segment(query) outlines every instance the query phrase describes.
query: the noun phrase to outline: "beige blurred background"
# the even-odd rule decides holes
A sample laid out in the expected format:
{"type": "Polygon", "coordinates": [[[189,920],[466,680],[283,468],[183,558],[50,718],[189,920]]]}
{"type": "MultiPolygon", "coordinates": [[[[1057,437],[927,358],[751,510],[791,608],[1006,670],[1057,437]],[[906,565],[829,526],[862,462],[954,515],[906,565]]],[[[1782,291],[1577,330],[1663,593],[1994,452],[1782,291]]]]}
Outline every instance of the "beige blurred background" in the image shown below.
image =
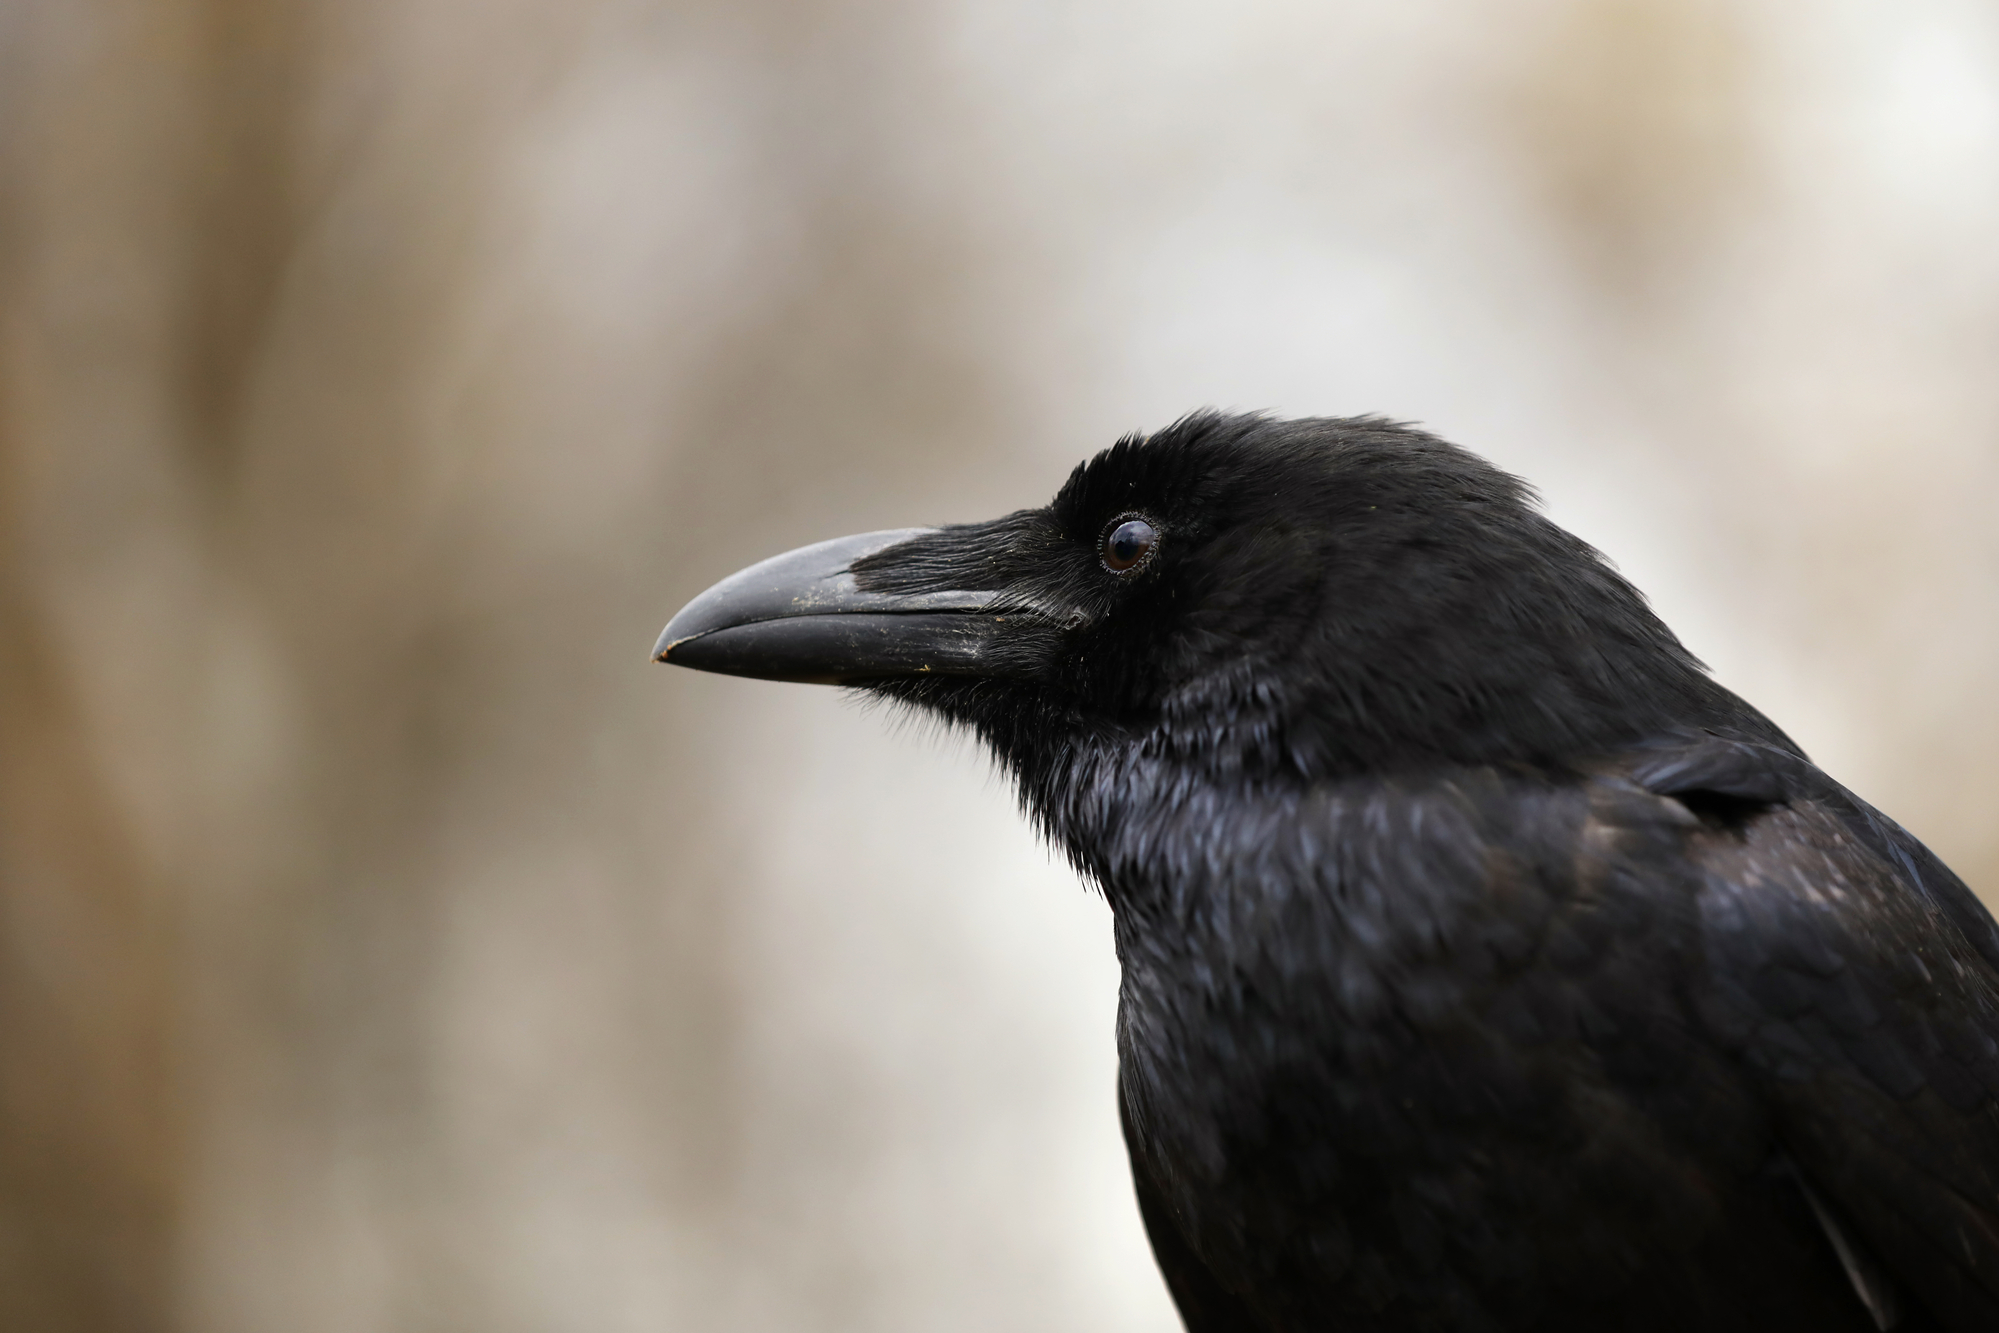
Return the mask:
{"type": "Polygon", "coordinates": [[[1416,418],[1535,480],[1556,516],[1611,553],[1718,672],[1991,894],[1999,889],[1999,104],[1999,5],[1989,0],[1473,0],[1137,5],[1108,0],[12,0],[0,28],[0,1329],[211,1333],[640,1333],[653,1330],[1171,1330],[1130,1199],[1112,1096],[1114,974],[1105,909],[1035,844],[978,754],[820,691],[665,672],[646,653],[666,615],[713,579],[776,549],[861,529],[976,518],[1043,500],[1083,454],[1201,404],[1416,418]]]}

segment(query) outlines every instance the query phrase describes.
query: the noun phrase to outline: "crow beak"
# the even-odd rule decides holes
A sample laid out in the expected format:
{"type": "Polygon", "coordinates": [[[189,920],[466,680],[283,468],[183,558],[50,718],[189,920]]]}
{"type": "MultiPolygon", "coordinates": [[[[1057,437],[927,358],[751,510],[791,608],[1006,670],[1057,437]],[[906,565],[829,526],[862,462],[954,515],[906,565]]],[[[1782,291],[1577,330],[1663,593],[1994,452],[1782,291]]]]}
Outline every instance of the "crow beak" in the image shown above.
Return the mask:
{"type": "Polygon", "coordinates": [[[936,530],[904,529],[851,536],[798,549],[746,568],[701,593],[670,620],[654,648],[654,660],[707,671],[768,680],[836,684],[925,674],[996,675],[994,651],[1020,616],[989,614],[1000,595],[989,591],[951,591],[904,595],[872,592],[860,589],[850,567],[855,561],[936,530]]]}

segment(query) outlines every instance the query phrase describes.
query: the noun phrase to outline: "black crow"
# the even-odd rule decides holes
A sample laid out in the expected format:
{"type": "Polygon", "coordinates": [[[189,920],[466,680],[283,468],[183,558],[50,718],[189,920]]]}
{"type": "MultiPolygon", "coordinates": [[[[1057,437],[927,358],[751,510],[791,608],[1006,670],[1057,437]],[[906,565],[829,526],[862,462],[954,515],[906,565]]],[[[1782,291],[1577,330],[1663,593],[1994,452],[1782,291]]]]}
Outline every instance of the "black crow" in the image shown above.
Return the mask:
{"type": "Polygon", "coordinates": [[[1139,1203],[1161,1270],[1192,1333],[1414,1330],[1999,1331],[1999,928],[1965,885],[1915,838],[1827,777],[1769,719],[1716,683],[1597,552],[1540,515],[1522,482],[1432,435],[1377,419],[1278,420],[1208,413],[1115,445],[1075,471],[1051,504],[981,524],[866,534],[781,555],[721,582],[674,616],[655,651],[659,660],[736,675],[852,685],[970,727],[993,748],[1035,822],[1107,896],[1121,962],[1119,1102],[1139,1203]]]}

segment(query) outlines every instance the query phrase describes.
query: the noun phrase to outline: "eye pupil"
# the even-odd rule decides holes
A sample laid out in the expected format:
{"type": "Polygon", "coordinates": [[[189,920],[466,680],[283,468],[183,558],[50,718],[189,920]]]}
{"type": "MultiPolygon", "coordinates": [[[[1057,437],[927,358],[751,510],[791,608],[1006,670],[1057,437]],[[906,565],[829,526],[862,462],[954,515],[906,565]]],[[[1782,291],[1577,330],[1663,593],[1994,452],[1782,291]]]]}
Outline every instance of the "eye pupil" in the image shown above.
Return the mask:
{"type": "Polygon", "coordinates": [[[1144,519],[1132,518],[1116,524],[1108,533],[1103,541],[1102,557],[1106,566],[1114,572],[1124,572],[1137,566],[1153,549],[1159,537],[1156,529],[1144,519]]]}

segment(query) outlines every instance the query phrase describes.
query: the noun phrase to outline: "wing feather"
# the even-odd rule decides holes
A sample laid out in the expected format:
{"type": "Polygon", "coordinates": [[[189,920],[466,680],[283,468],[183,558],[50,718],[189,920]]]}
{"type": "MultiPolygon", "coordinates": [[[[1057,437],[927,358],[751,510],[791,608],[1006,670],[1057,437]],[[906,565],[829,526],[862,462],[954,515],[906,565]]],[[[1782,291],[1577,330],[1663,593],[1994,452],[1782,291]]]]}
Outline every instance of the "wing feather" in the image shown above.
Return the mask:
{"type": "Polygon", "coordinates": [[[1999,928],[1968,888],[1914,838],[1797,757],[1766,746],[1711,739],[1684,752],[1647,755],[1631,772],[1643,786],[1700,810],[1702,790],[1756,802],[1752,816],[1729,824],[1710,820],[1689,842],[1701,877],[1699,906],[1707,975],[1695,981],[1697,1006],[1714,1032],[1737,1051],[1777,1113],[1778,1133],[1813,1194],[1830,1203],[1907,1291],[1945,1327],[1962,1333],[1999,1328],[1999,928]]]}

